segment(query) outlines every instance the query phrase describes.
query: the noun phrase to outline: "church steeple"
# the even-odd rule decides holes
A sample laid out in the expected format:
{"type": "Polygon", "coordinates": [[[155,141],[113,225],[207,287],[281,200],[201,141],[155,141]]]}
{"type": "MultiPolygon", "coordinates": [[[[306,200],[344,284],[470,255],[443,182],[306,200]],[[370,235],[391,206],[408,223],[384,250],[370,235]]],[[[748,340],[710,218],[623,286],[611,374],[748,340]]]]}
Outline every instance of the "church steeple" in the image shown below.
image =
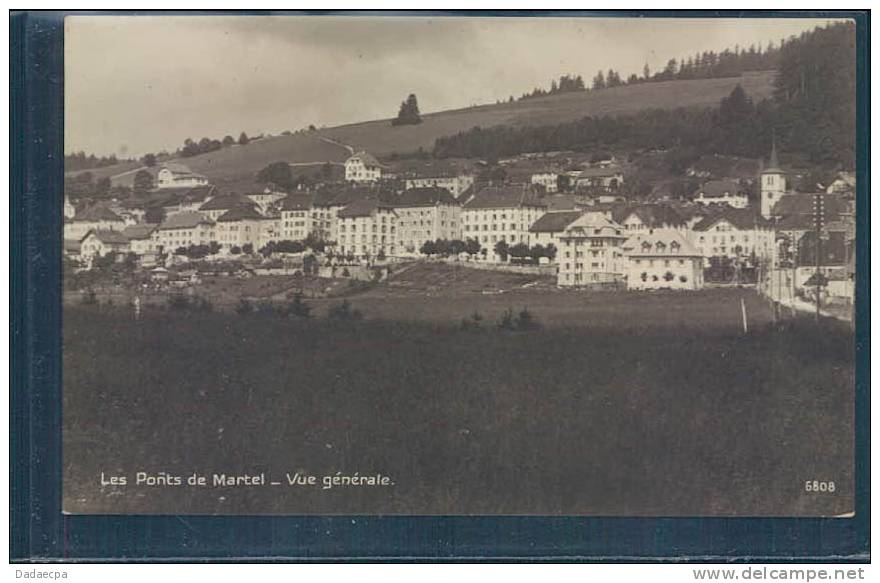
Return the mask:
{"type": "Polygon", "coordinates": [[[784,172],[779,166],[775,135],[774,131],[772,142],[772,147],[768,167],[762,169],[760,173],[761,199],[761,214],[768,219],[772,216],[773,208],[778,201],[786,192],[786,177],[784,172]]]}
{"type": "Polygon", "coordinates": [[[773,134],[771,151],[768,166],[763,172],[773,172],[777,173],[781,171],[779,164],[778,159],[775,136],[775,131],[773,134]]]}

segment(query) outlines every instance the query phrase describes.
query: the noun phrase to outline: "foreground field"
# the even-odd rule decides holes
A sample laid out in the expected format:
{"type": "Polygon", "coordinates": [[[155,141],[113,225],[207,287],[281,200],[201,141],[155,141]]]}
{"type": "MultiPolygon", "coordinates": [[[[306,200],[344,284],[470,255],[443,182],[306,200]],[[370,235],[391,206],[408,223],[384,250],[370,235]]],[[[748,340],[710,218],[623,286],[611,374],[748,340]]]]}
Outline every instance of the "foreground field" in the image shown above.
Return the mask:
{"type": "MultiPolygon", "coordinates": [[[[67,307],[64,328],[64,509],[69,512],[146,513],[439,513],[639,515],[836,515],[852,510],[853,418],[852,333],[828,321],[818,330],[808,319],[783,330],[756,321],[746,337],[725,316],[707,317],[720,295],[747,292],[717,289],[704,295],[658,295],[638,299],[626,294],[605,294],[603,305],[585,301],[590,318],[570,314],[568,324],[521,332],[497,331],[489,314],[479,330],[462,330],[455,324],[379,319],[368,311],[363,322],[148,309],[137,322],[126,309],[67,307]],[[176,475],[261,474],[281,485],[191,486],[101,485],[101,475],[134,477],[138,471],[176,475]],[[387,486],[320,487],[322,478],[337,475],[387,475],[387,486]],[[835,481],[834,492],[805,492],[806,480],[835,481]],[[316,476],[319,486],[287,486],[286,475],[316,476]],[[615,326],[605,310],[626,322],[615,326]]],[[[411,311],[402,297],[387,302],[411,311]]],[[[539,321],[546,322],[550,312],[535,308],[539,321]]]]}

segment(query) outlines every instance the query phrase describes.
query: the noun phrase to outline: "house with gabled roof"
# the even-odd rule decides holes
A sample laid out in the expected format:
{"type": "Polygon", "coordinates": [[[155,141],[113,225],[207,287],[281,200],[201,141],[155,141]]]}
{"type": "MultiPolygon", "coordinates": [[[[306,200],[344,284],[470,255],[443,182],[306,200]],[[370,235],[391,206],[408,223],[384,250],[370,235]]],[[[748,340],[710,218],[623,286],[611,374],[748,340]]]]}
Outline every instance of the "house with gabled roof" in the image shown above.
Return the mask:
{"type": "Polygon", "coordinates": [[[671,229],[650,229],[633,235],[623,243],[622,248],[626,258],[626,274],[627,288],[631,290],[652,290],[661,289],[684,290],[695,290],[703,288],[703,257],[699,250],[679,231],[671,229]]]}
{"type": "Polygon", "coordinates": [[[129,242],[130,250],[140,257],[158,252],[157,245],[157,239],[156,232],[159,225],[146,224],[129,225],[121,232],[129,242]]]}
{"type": "Polygon", "coordinates": [[[683,230],[687,229],[687,223],[673,207],[665,204],[638,204],[617,207],[613,213],[614,220],[625,228],[628,233],[632,233],[656,229],[670,229],[683,230]]]}
{"type": "Polygon", "coordinates": [[[64,239],[81,240],[91,230],[111,231],[120,231],[125,228],[126,222],[122,217],[110,210],[106,204],[98,203],[79,210],[74,217],[64,224],[64,239]]]}
{"type": "Polygon", "coordinates": [[[694,226],[691,241],[701,254],[706,258],[725,257],[732,259],[754,257],[764,262],[771,262],[775,256],[775,232],[770,222],[766,220],[754,209],[727,209],[721,212],[707,216],[694,226]]]}
{"type": "Polygon", "coordinates": [[[127,253],[130,249],[129,240],[121,231],[100,229],[94,229],[88,231],[84,237],[80,240],[80,255],[83,259],[90,260],[96,257],[102,257],[112,252],[117,253],[127,253]]]}
{"type": "Polygon", "coordinates": [[[397,226],[398,216],[393,206],[374,199],[360,199],[349,204],[337,213],[337,226],[336,249],[340,255],[352,255],[356,257],[376,257],[380,255],[393,256],[397,254],[397,226]]]}
{"type": "Polygon", "coordinates": [[[704,205],[726,205],[738,209],[742,209],[747,207],[749,203],[749,199],[745,190],[739,182],[735,180],[726,179],[724,180],[710,180],[701,185],[694,194],[694,202],[704,205]]]}
{"type": "Polygon", "coordinates": [[[159,170],[157,178],[157,188],[161,189],[170,188],[180,188],[184,187],[189,188],[208,184],[208,180],[205,176],[192,172],[187,166],[177,163],[167,163],[159,170]]]}
{"type": "Polygon", "coordinates": [[[393,206],[397,216],[397,237],[396,242],[399,255],[419,256],[422,245],[427,241],[461,239],[461,205],[451,192],[444,188],[436,187],[426,187],[422,188],[410,188],[402,192],[393,206]]]}
{"type": "Polygon", "coordinates": [[[378,181],[382,176],[383,171],[386,167],[370,154],[364,151],[359,151],[348,158],[345,162],[345,180],[351,182],[358,182],[358,183],[378,181]]]}
{"type": "Polygon", "coordinates": [[[614,284],[622,280],[625,272],[625,261],[621,245],[627,238],[624,228],[600,212],[586,212],[568,225],[559,237],[560,243],[556,258],[558,266],[557,285],[565,287],[587,287],[614,284]]]}
{"type": "Polygon", "coordinates": [[[156,228],[155,237],[156,248],[167,253],[172,252],[179,248],[197,245],[207,245],[214,240],[214,222],[207,218],[201,212],[181,212],[169,216],[156,228]]]}
{"type": "Polygon", "coordinates": [[[230,210],[237,208],[256,208],[256,204],[247,197],[248,196],[233,193],[220,195],[214,197],[199,206],[198,212],[211,221],[215,221],[221,216],[230,210]]]}

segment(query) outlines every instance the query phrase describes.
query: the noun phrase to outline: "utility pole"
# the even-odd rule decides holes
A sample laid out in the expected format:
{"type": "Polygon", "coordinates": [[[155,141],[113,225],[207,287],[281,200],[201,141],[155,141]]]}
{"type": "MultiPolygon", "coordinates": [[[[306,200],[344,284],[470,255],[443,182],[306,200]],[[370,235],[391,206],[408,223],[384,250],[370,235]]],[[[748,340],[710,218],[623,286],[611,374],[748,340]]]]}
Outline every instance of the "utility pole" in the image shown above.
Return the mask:
{"type": "Polygon", "coordinates": [[[821,273],[821,242],[824,224],[824,202],[822,192],[817,192],[814,196],[813,208],[814,214],[815,237],[816,241],[815,250],[816,254],[815,263],[816,310],[815,317],[816,322],[820,320],[821,298],[820,300],[822,274],[821,273]]]}

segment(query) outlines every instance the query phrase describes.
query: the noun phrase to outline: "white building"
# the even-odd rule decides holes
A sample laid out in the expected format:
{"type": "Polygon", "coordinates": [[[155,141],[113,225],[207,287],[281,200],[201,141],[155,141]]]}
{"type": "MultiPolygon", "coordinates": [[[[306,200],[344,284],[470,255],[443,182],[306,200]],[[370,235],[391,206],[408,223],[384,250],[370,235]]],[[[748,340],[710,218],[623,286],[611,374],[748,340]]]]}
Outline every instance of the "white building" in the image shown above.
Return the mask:
{"type": "Polygon", "coordinates": [[[265,189],[259,192],[249,193],[245,196],[253,202],[261,213],[265,214],[278,202],[284,199],[288,196],[286,193],[268,185],[265,189]]]}
{"type": "Polygon", "coordinates": [[[622,171],[619,167],[611,166],[603,167],[589,167],[573,171],[568,173],[577,188],[582,189],[605,191],[614,191],[621,187],[624,183],[624,176],[622,171]]]}
{"type": "Polygon", "coordinates": [[[546,193],[556,193],[558,190],[558,173],[552,172],[540,172],[531,175],[530,180],[531,184],[542,186],[546,193]]]}
{"type": "Polygon", "coordinates": [[[697,190],[694,202],[704,205],[726,205],[738,209],[745,209],[748,205],[748,197],[738,182],[734,180],[713,180],[705,183],[697,190]]]}
{"type": "Polygon", "coordinates": [[[65,195],[64,198],[63,217],[70,219],[74,218],[76,211],[75,207],[72,203],[67,195],[65,195]]]}
{"type": "Polygon", "coordinates": [[[90,231],[122,231],[126,226],[125,220],[121,217],[102,204],[97,204],[83,209],[70,220],[64,224],[64,239],[75,240],[81,240],[90,231]]]}
{"type": "Polygon", "coordinates": [[[661,204],[644,204],[623,208],[613,213],[614,220],[623,226],[628,234],[636,233],[656,229],[672,229],[682,231],[687,231],[687,223],[676,210],[669,206],[661,204]]]}
{"type": "Polygon", "coordinates": [[[208,179],[204,176],[194,173],[187,167],[181,164],[174,163],[170,163],[163,166],[158,173],[157,187],[160,189],[167,188],[171,188],[194,187],[208,184],[208,179]]]}
{"type": "Polygon", "coordinates": [[[372,199],[363,199],[351,203],[337,213],[338,230],[336,249],[341,256],[351,254],[357,257],[376,257],[382,254],[390,257],[397,253],[396,234],[398,215],[392,207],[372,199]]]}
{"type": "Polygon", "coordinates": [[[558,266],[557,285],[567,287],[575,287],[614,283],[622,280],[625,273],[625,259],[621,245],[627,238],[622,226],[614,222],[601,213],[587,212],[569,225],[560,237],[560,246],[556,260],[558,266]]]}
{"type": "Polygon", "coordinates": [[[474,176],[465,174],[455,175],[447,175],[439,174],[437,175],[423,176],[407,178],[405,183],[407,189],[430,188],[441,188],[450,192],[454,198],[458,198],[474,184],[474,176]]]}
{"type": "Polygon", "coordinates": [[[249,208],[253,209],[256,205],[246,196],[235,194],[228,194],[214,197],[198,207],[198,212],[211,221],[215,221],[221,216],[230,210],[237,208],[249,208]]]}
{"type": "Polygon", "coordinates": [[[634,290],[670,289],[677,290],[695,290],[703,288],[703,256],[679,231],[668,229],[655,229],[637,233],[624,242],[622,249],[626,255],[626,273],[627,289],[634,290]]]}
{"type": "Polygon", "coordinates": [[[483,248],[484,257],[497,263],[502,258],[493,250],[500,240],[511,246],[521,243],[527,244],[529,240],[529,228],[545,213],[546,205],[532,195],[528,187],[517,185],[510,185],[501,187],[488,187],[481,190],[463,206],[461,214],[462,218],[462,239],[476,239],[483,248]]]}
{"type": "Polygon", "coordinates": [[[113,230],[102,230],[97,229],[88,231],[81,241],[80,248],[80,256],[84,259],[89,260],[95,257],[102,257],[112,252],[121,253],[126,253],[130,250],[129,241],[121,231],[113,230]]]}
{"type": "Polygon", "coordinates": [[[251,246],[254,252],[259,250],[261,242],[261,231],[265,218],[252,207],[242,206],[228,210],[216,220],[215,237],[223,250],[230,250],[234,247],[243,248],[247,245],[251,246]]]}
{"type": "Polygon", "coordinates": [[[425,242],[439,239],[450,240],[458,240],[462,238],[461,223],[461,207],[451,193],[444,188],[433,187],[429,188],[416,188],[408,189],[401,194],[394,206],[397,217],[397,254],[413,256],[420,254],[420,249],[425,242]]]}
{"type": "Polygon", "coordinates": [[[373,156],[364,151],[360,151],[347,159],[345,163],[345,180],[352,182],[373,182],[378,181],[381,177],[384,166],[373,156]]]}
{"type": "Polygon", "coordinates": [[[157,252],[157,241],[158,237],[156,235],[157,225],[149,224],[140,224],[138,225],[131,225],[125,228],[121,233],[127,238],[130,247],[130,251],[141,257],[153,254],[157,252]]]}
{"type": "Polygon", "coordinates": [[[155,234],[155,242],[158,249],[167,253],[172,253],[180,247],[187,247],[195,245],[207,245],[214,240],[214,223],[197,212],[185,212],[175,214],[168,217],[157,227],[155,234]]]}
{"type": "Polygon", "coordinates": [[[775,233],[770,224],[761,216],[747,209],[738,210],[731,209],[718,214],[708,216],[694,226],[691,241],[702,256],[707,257],[747,258],[753,255],[762,261],[772,261],[775,255],[775,233]]]}
{"type": "Polygon", "coordinates": [[[312,198],[309,194],[297,193],[286,196],[280,203],[280,225],[281,239],[296,241],[306,239],[313,230],[312,207],[312,198]]]}

